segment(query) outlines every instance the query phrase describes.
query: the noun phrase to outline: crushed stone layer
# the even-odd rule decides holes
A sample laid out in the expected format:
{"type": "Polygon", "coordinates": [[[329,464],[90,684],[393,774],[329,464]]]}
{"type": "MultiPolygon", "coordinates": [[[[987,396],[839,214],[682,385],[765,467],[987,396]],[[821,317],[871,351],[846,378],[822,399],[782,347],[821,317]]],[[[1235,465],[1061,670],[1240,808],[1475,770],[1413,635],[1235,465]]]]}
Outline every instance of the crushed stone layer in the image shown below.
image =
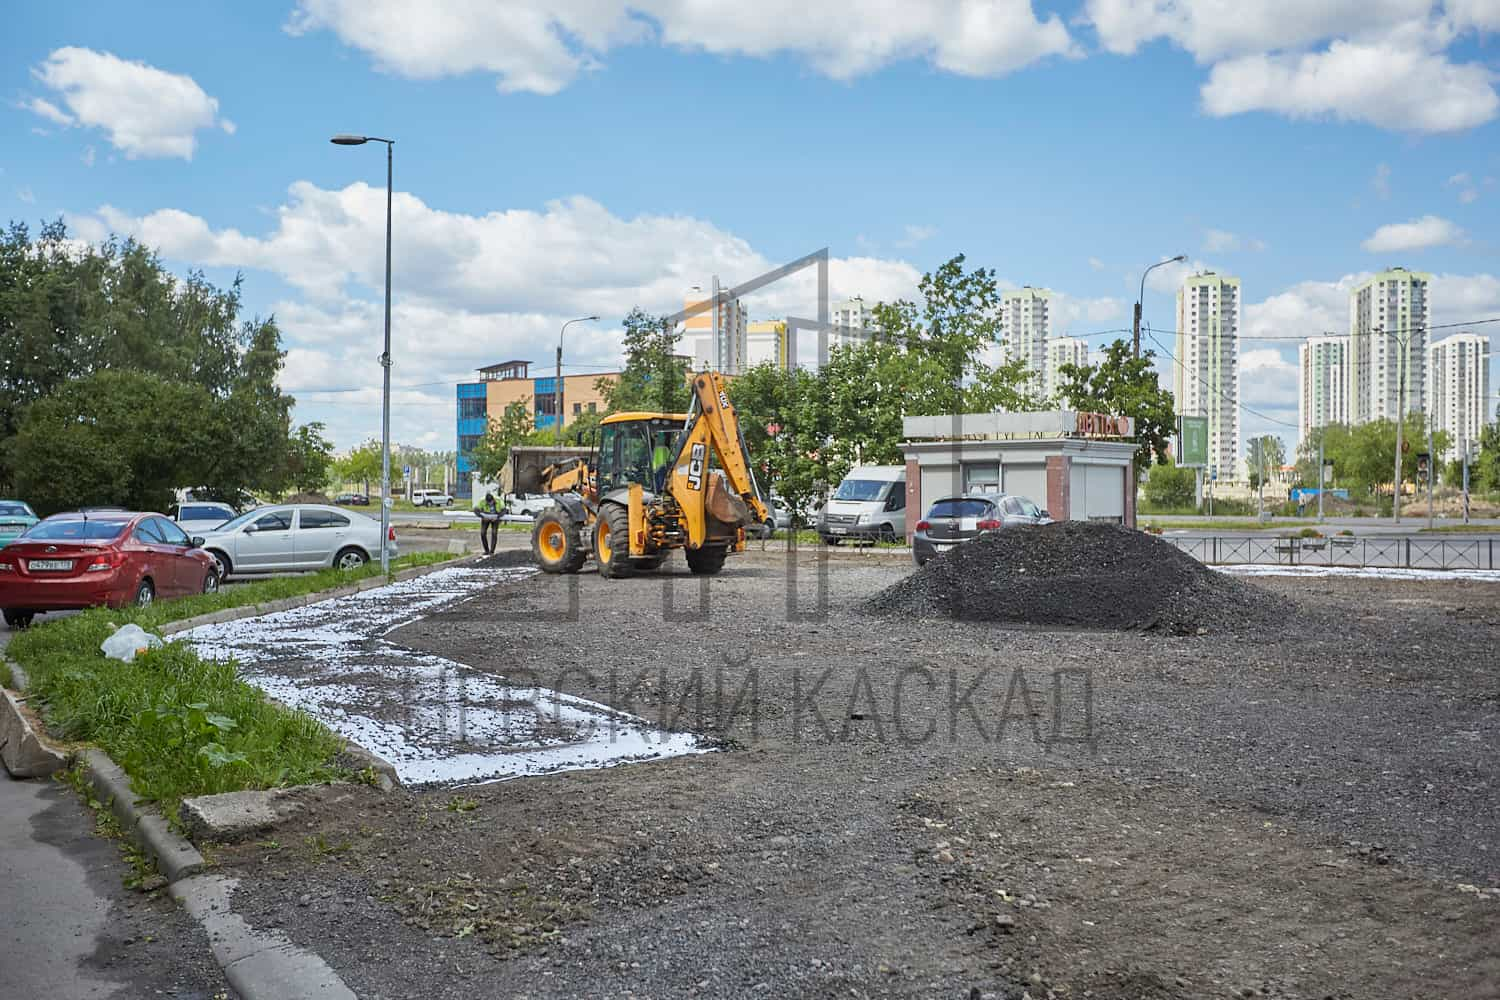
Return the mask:
{"type": "MultiPolygon", "coordinates": [[[[632,715],[532,683],[514,683],[441,656],[405,648],[387,638],[390,633],[454,604],[477,598],[497,585],[536,573],[525,566],[487,568],[449,568],[392,585],[283,612],[195,628],[178,635],[206,658],[236,660],[243,678],[285,705],[307,712],[341,736],[391,763],[403,784],[472,783],[707,752],[708,748],[693,734],[665,732],[632,715]]],[[[496,631],[496,652],[502,654],[507,638],[496,631]]]]}
{"type": "Polygon", "coordinates": [[[1039,527],[1017,528],[980,536],[929,561],[925,566],[870,598],[864,606],[875,614],[983,622],[1188,633],[1225,622],[1272,621],[1288,612],[1287,602],[1209,569],[1169,543],[1119,525],[1083,522],[1062,522],[1039,527]]]}

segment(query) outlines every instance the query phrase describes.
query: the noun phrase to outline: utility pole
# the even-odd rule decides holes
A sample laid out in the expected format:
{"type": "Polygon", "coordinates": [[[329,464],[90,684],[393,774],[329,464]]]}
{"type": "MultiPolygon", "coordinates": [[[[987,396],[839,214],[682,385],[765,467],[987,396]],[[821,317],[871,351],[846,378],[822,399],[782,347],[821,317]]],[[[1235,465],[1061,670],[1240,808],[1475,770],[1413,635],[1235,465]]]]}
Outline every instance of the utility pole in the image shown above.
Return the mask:
{"type": "Polygon", "coordinates": [[[1324,454],[1324,442],[1325,430],[1320,428],[1319,432],[1318,465],[1317,475],[1318,479],[1317,486],[1318,508],[1317,519],[1320,524],[1324,521],[1324,492],[1326,479],[1325,475],[1324,454]]]}
{"type": "Polygon", "coordinates": [[[1433,485],[1437,457],[1433,450],[1433,434],[1430,422],[1428,426],[1427,445],[1428,454],[1427,467],[1428,526],[1429,530],[1434,526],[1433,485]]]}
{"type": "Polygon", "coordinates": [[[563,340],[567,328],[574,323],[592,321],[597,321],[600,316],[595,315],[568,320],[561,327],[556,357],[555,403],[557,424],[557,443],[560,448],[563,442],[564,415],[563,411],[564,403],[564,384],[562,372],[563,340]]]}
{"type": "Polygon", "coordinates": [[[1133,351],[1133,357],[1140,358],[1141,327],[1143,307],[1144,287],[1147,275],[1156,268],[1167,264],[1181,262],[1186,260],[1186,255],[1178,255],[1161,261],[1146,268],[1142,275],[1138,297],[1134,305],[1133,318],[1133,335],[1132,339],[1133,351]]]}
{"type": "Polygon", "coordinates": [[[1460,428],[1462,459],[1462,504],[1463,524],[1468,525],[1470,517],[1469,496],[1469,449],[1468,444],[1464,437],[1464,428],[1462,422],[1460,428]]]}
{"type": "Polygon", "coordinates": [[[1393,495],[1393,523],[1400,524],[1400,509],[1402,474],[1404,411],[1404,398],[1405,380],[1403,376],[1398,378],[1398,401],[1396,421],[1395,473],[1393,495]]]}

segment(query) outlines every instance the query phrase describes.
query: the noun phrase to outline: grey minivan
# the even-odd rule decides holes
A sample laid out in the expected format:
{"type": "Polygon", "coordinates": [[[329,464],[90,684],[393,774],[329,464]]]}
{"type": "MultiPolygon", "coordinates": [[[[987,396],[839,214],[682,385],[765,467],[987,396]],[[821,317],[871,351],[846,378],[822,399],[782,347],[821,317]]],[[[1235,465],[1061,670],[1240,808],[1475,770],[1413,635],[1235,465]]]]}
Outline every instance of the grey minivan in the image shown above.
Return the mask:
{"type": "Polygon", "coordinates": [[[935,502],[922,520],[916,523],[912,546],[914,562],[919,566],[962,542],[986,533],[1008,528],[1053,523],[1048,513],[1027,498],[1009,494],[972,493],[945,497],[935,502]]]}

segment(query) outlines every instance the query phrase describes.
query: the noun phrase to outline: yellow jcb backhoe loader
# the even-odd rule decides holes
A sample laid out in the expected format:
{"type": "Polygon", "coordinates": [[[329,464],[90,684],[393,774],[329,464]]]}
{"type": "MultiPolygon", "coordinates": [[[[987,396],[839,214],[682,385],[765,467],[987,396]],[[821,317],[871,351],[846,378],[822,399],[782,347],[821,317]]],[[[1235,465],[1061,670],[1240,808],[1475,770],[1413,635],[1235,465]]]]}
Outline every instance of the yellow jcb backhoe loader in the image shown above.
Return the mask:
{"type": "Polygon", "coordinates": [[[576,457],[543,470],[540,490],[551,495],[557,504],[537,517],[532,535],[532,553],[543,572],[576,574],[592,554],[602,577],[617,578],[660,567],[673,549],[683,549],[692,574],[719,573],[729,552],[745,550],[745,526],[764,522],[770,513],[750,467],[744,437],[721,375],[715,372],[689,373],[692,396],[688,414],[633,412],[611,414],[601,420],[592,462],[576,457]]]}

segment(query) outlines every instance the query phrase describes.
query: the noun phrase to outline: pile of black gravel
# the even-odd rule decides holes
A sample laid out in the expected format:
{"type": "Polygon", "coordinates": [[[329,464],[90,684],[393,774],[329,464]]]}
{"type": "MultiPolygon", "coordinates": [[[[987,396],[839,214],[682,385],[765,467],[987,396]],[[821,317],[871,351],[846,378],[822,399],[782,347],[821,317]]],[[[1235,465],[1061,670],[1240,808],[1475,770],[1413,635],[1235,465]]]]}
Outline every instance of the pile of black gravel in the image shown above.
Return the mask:
{"type": "Polygon", "coordinates": [[[1111,524],[1068,521],[1045,526],[1005,530],[963,543],[871,598],[865,607],[876,614],[1001,623],[1145,630],[1191,635],[1203,628],[1217,633],[1285,616],[1291,608],[1284,600],[1254,586],[1209,569],[1174,546],[1148,534],[1111,524]]]}

